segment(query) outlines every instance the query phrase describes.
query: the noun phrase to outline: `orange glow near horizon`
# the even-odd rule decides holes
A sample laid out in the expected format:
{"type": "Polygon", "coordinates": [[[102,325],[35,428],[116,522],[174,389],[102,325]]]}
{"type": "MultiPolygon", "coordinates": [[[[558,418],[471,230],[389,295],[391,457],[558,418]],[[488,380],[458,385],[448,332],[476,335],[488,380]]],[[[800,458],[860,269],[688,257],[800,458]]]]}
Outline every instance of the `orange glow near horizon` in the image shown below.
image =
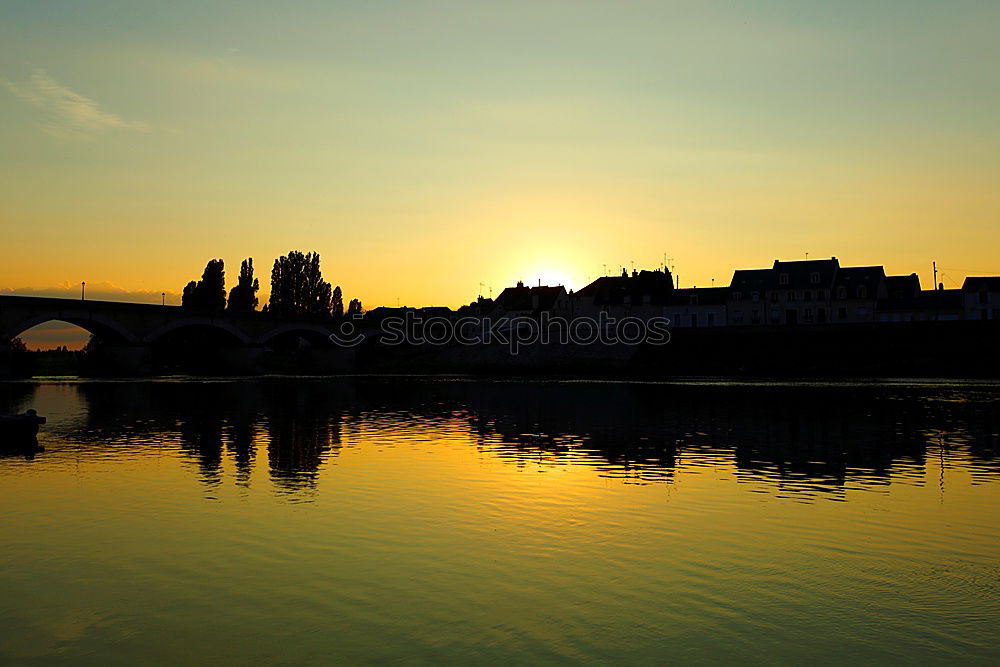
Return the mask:
{"type": "Polygon", "coordinates": [[[427,3],[314,7],[280,14],[251,2],[136,9],[128,14],[98,2],[84,10],[48,11],[35,2],[9,7],[0,27],[0,279],[0,293],[77,297],[81,280],[93,298],[178,304],[181,290],[213,258],[224,258],[231,287],[243,258],[253,257],[265,301],[272,261],[292,249],[320,252],[325,278],[365,305],[459,306],[521,280],[579,287],[606,273],[672,264],[682,286],[726,285],[735,269],[769,267],[774,259],[837,256],[844,265],[882,264],[891,274],[917,273],[929,288],[931,262],[937,260],[945,287],[957,287],[967,275],[999,274],[1000,134],[993,111],[1000,100],[995,63],[1000,52],[990,27],[1000,21],[996,5],[950,11],[943,5],[907,12],[817,3],[790,11],[760,2],[715,9],[650,2],[626,12],[614,4],[583,3],[569,21],[565,7],[544,4],[456,6],[433,0],[427,3]]]}

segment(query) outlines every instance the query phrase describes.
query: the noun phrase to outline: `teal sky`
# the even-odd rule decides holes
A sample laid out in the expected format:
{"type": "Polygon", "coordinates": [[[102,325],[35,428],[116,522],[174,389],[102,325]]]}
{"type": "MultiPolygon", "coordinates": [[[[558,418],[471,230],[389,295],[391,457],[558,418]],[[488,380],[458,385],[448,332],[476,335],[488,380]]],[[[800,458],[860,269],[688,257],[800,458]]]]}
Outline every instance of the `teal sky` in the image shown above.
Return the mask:
{"type": "Polygon", "coordinates": [[[928,287],[930,260],[937,259],[956,283],[967,273],[1000,272],[1000,144],[999,3],[982,2],[630,2],[494,3],[444,2],[170,2],[6,2],[0,10],[0,216],[6,242],[0,245],[0,290],[73,294],[81,279],[119,298],[156,301],[199,275],[207,258],[224,257],[232,281],[242,258],[252,255],[265,278],[273,258],[294,248],[321,252],[327,277],[370,306],[393,303],[457,305],[475,298],[480,282],[497,290],[519,278],[581,286],[610,266],[658,266],[666,252],[685,285],[727,282],[733,269],[767,266],[773,259],[838,255],[844,264],[884,263],[891,272],[919,272],[928,287]]]}

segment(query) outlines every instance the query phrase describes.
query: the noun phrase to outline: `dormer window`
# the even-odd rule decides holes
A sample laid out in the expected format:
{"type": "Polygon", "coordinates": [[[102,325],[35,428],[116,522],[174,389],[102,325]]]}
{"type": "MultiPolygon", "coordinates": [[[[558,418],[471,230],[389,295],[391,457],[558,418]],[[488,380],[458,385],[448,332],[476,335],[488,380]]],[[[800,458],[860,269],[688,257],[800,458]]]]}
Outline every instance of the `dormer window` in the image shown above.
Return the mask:
{"type": "Polygon", "coordinates": [[[789,276],[787,273],[783,273],[779,275],[779,284],[782,285],[788,285],[789,283],[789,276]]]}
{"type": "Polygon", "coordinates": [[[863,299],[867,297],[867,291],[865,285],[857,286],[856,294],[858,299],[863,299]]]}
{"type": "Polygon", "coordinates": [[[820,273],[818,272],[812,272],[810,275],[810,283],[813,284],[818,284],[820,281],[820,273]]]}
{"type": "Polygon", "coordinates": [[[698,296],[696,295],[691,295],[690,298],[690,305],[698,305],[698,296]]]}
{"type": "Polygon", "coordinates": [[[750,294],[753,302],[758,302],[760,299],[760,294],[758,291],[754,291],[750,294]]]}
{"type": "Polygon", "coordinates": [[[837,290],[837,298],[840,299],[846,299],[847,297],[847,292],[846,287],[842,286],[840,286],[837,290]]]}
{"type": "Polygon", "coordinates": [[[736,291],[737,292],[733,292],[733,300],[737,302],[741,302],[742,300],[742,292],[736,291]]]}

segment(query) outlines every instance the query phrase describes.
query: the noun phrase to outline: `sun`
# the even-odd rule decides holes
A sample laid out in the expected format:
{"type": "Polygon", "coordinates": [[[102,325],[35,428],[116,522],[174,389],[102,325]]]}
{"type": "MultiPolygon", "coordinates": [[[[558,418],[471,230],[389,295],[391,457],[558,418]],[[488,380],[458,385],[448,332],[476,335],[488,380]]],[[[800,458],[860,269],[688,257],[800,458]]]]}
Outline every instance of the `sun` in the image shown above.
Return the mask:
{"type": "Polygon", "coordinates": [[[540,284],[543,286],[563,286],[569,289],[575,287],[575,282],[568,271],[554,268],[541,268],[524,275],[523,279],[526,285],[531,286],[537,286],[540,284]]]}

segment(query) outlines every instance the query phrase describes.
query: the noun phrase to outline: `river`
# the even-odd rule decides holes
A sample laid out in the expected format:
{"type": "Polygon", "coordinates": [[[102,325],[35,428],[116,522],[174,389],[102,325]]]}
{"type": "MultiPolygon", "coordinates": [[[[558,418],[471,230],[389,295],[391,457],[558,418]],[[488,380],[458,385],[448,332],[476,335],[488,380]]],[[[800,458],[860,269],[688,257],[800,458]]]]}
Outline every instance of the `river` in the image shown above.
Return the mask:
{"type": "Polygon", "coordinates": [[[37,454],[7,453],[0,461],[0,664],[306,664],[357,663],[566,664],[697,662],[869,664],[889,662],[989,663],[1000,644],[1000,384],[962,381],[796,382],[693,380],[667,383],[407,377],[110,380],[52,380],[0,383],[0,413],[34,408],[47,417],[37,454]]]}

